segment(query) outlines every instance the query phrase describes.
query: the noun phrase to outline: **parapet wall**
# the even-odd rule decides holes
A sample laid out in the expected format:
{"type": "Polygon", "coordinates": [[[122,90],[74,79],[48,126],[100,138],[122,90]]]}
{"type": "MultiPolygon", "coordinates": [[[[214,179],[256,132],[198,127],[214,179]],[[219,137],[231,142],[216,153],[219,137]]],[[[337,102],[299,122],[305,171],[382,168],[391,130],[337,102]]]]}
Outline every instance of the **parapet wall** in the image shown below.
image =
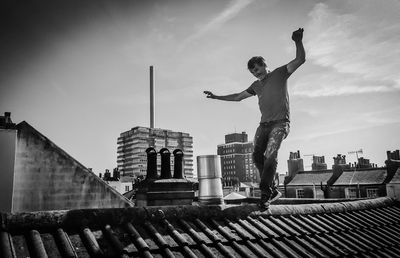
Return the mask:
{"type": "Polygon", "coordinates": [[[118,208],[131,206],[130,202],[115,190],[109,186],[94,174],[43,135],[37,131],[26,122],[22,122],[16,126],[18,131],[17,138],[16,159],[14,171],[14,180],[13,201],[12,212],[27,211],[56,210],[91,208],[118,208]]]}

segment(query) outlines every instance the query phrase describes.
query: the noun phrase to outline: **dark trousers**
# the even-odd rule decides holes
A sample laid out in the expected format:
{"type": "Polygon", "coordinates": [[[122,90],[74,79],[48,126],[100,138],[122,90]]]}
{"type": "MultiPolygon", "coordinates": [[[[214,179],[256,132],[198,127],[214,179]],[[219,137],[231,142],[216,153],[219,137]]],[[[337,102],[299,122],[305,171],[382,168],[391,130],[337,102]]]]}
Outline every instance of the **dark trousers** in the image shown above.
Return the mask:
{"type": "Polygon", "coordinates": [[[270,195],[272,190],[275,186],[274,179],[277,167],[277,159],[278,151],[281,145],[281,143],[287,136],[289,132],[290,128],[289,122],[285,120],[281,120],[279,121],[274,121],[266,123],[261,123],[257,129],[254,140],[254,144],[253,161],[259,172],[261,180],[260,185],[261,193],[265,195],[270,195]]]}

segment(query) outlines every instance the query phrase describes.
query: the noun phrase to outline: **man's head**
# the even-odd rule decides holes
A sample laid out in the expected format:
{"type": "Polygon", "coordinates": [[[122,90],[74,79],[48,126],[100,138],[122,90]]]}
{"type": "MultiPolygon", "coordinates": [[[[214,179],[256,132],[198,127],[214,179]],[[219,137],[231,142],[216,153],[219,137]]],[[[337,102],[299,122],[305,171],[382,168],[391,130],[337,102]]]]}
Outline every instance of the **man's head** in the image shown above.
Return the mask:
{"type": "Polygon", "coordinates": [[[264,79],[265,78],[267,74],[267,69],[266,71],[267,66],[263,57],[259,56],[254,56],[256,57],[252,57],[248,62],[248,68],[251,73],[257,78],[260,80],[264,79]]]}

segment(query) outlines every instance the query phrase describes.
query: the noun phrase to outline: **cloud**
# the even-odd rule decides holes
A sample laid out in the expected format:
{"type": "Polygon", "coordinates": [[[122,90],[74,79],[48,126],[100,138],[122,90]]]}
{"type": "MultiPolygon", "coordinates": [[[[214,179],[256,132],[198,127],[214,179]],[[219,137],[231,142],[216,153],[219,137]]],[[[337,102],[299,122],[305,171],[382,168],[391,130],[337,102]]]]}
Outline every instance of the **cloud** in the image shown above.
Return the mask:
{"type": "Polygon", "coordinates": [[[307,59],[316,65],[325,68],[325,72],[313,73],[314,79],[307,82],[301,80],[297,86],[297,94],[312,97],[377,92],[400,91],[400,74],[397,69],[400,65],[400,24],[399,20],[400,2],[393,0],[383,1],[368,0],[364,1],[340,1],[321,3],[316,4],[309,14],[310,20],[307,27],[305,45],[307,49],[307,59]],[[318,81],[320,85],[317,85],[311,81],[318,81]]]}
{"type": "Polygon", "coordinates": [[[225,23],[230,20],[237,16],[241,11],[255,0],[233,0],[225,9],[207,23],[200,27],[192,34],[183,41],[179,48],[180,49],[184,48],[193,41],[201,37],[206,34],[210,31],[217,29],[225,23]]]}
{"type": "Polygon", "coordinates": [[[371,93],[380,93],[396,91],[396,85],[394,81],[372,80],[364,79],[354,74],[341,74],[334,71],[320,71],[303,76],[296,81],[292,88],[292,93],[297,96],[310,97],[348,96],[349,95],[371,93]]]}

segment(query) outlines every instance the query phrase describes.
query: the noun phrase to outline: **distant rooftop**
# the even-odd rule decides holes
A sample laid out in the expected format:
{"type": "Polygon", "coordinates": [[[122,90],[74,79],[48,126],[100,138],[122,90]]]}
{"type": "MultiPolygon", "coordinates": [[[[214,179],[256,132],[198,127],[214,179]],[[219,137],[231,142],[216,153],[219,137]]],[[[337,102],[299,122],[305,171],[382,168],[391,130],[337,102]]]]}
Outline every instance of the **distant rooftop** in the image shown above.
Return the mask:
{"type": "Polygon", "coordinates": [[[344,185],[361,184],[359,185],[366,184],[382,184],[385,180],[387,176],[387,170],[384,168],[380,169],[374,169],[364,170],[366,169],[351,171],[344,171],[341,175],[335,182],[333,185],[344,185]]]}
{"type": "Polygon", "coordinates": [[[322,171],[302,171],[296,174],[294,178],[287,184],[293,186],[300,185],[320,185],[321,183],[326,184],[329,179],[330,179],[332,175],[332,171],[330,170],[326,170],[322,171]]]}

